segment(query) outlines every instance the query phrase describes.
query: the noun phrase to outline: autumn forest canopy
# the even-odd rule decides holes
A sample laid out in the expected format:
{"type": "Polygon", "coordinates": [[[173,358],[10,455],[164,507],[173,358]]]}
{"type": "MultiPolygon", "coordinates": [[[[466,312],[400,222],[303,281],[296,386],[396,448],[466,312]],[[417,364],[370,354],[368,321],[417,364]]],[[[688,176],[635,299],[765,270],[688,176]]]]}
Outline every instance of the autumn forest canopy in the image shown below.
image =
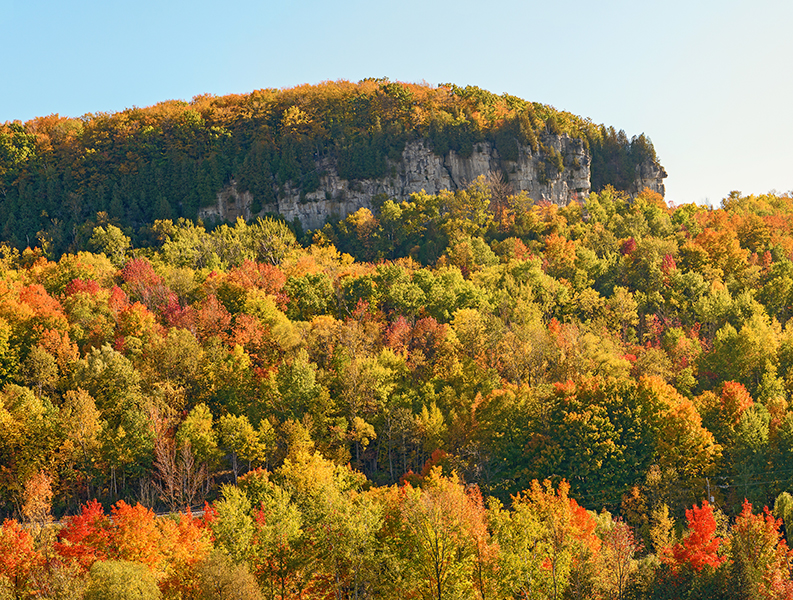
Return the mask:
{"type": "Polygon", "coordinates": [[[650,189],[630,198],[615,179],[653,147],[537,104],[469,88],[412,86],[372,80],[214,98],[74,119],[49,118],[0,127],[0,189],[6,240],[0,248],[0,515],[0,598],[435,598],[543,598],[792,598],[791,560],[786,537],[793,527],[793,196],[731,194],[718,209],[694,205],[671,207],[650,189]],[[378,169],[390,146],[420,133],[462,151],[479,136],[537,144],[539,127],[554,127],[603,147],[615,139],[603,181],[585,201],[562,207],[513,192],[504,176],[480,177],[465,189],[384,199],[311,233],[271,216],[209,226],[191,218],[231,175],[250,187],[305,178],[301,153],[349,152],[349,169],[378,169]]]}

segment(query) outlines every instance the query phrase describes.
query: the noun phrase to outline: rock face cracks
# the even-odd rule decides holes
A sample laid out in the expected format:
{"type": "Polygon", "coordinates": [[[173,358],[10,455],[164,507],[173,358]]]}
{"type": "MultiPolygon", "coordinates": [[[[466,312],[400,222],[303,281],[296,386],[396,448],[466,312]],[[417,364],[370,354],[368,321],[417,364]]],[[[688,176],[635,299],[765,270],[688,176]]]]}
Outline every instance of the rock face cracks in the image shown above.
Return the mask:
{"type": "MultiPolygon", "coordinates": [[[[343,218],[363,207],[371,208],[372,197],[382,194],[394,199],[407,199],[410,194],[422,191],[433,194],[445,189],[455,191],[465,187],[479,176],[499,172],[515,193],[525,191],[535,201],[545,200],[562,205],[586,198],[590,192],[590,157],[582,140],[562,135],[548,134],[542,140],[545,151],[533,152],[530,147],[519,146],[517,160],[502,160],[493,144],[486,142],[475,144],[471,156],[462,156],[452,150],[443,156],[436,155],[423,139],[406,145],[400,161],[391,163],[389,173],[383,178],[348,181],[339,177],[333,158],[324,158],[317,161],[317,168],[321,174],[319,188],[308,193],[287,184],[277,191],[277,203],[263,205],[261,213],[279,213],[287,220],[298,219],[306,230],[321,228],[326,220],[343,218]]],[[[203,219],[235,220],[238,216],[248,219],[257,216],[250,211],[254,200],[250,192],[239,192],[233,182],[218,193],[216,205],[201,209],[199,216],[203,219]]],[[[647,163],[638,165],[634,186],[627,192],[635,194],[647,187],[663,195],[665,171],[658,163],[647,163]]]]}

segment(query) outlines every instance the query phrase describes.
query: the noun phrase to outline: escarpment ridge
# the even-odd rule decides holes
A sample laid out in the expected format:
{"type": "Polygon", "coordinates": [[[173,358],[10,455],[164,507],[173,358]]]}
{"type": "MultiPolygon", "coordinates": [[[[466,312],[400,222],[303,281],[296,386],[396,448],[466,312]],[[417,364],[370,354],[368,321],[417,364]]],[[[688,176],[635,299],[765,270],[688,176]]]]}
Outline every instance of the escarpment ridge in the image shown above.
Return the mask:
{"type": "Polygon", "coordinates": [[[497,95],[471,86],[412,84],[368,78],[357,83],[337,81],[280,90],[266,89],[238,95],[194,97],[191,101],[167,101],[149,107],[70,118],[54,115],[0,125],[0,237],[19,248],[42,241],[58,253],[73,247],[82,227],[102,213],[123,227],[136,230],[159,219],[230,220],[275,212],[307,229],[321,227],[327,219],[340,218],[369,205],[377,195],[401,200],[418,191],[460,190],[481,175],[498,173],[514,192],[525,191],[531,198],[566,205],[608,185],[634,195],[646,187],[663,194],[665,173],[647,136],[627,137],[623,132],[542,104],[507,95],[497,95]]]}

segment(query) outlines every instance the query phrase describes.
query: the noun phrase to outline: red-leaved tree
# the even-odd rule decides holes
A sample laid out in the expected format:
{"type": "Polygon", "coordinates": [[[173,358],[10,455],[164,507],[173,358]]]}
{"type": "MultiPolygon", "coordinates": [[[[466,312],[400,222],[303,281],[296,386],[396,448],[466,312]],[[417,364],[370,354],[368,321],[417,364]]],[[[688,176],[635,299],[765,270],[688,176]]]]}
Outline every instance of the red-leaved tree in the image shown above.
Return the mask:
{"type": "Polygon", "coordinates": [[[671,554],[672,566],[676,568],[688,567],[698,572],[707,566],[717,568],[725,562],[726,557],[718,555],[718,551],[722,543],[722,539],[716,536],[716,522],[711,505],[705,500],[700,508],[695,505],[690,509],[686,511],[688,530],[682,541],[674,546],[671,554]]]}

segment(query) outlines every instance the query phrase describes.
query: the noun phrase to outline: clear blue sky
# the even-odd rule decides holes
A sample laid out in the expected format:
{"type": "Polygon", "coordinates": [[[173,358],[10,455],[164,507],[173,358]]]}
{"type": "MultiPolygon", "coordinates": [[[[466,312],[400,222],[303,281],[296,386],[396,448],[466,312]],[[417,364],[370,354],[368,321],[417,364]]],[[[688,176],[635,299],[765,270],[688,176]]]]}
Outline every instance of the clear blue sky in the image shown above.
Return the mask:
{"type": "Polygon", "coordinates": [[[0,0],[0,122],[57,113],[67,116],[150,105],[166,99],[186,99],[205,93],[218,95],[331,80],[386,76],[398,81],[472,85],[545,103],[626,131],[629,136],[647,133],[667,170],[667,199],[677,203],[719,201],[733,189],[748,193],[793,191],[793,3],[788,0],[667,0],[663,2],[608,0],[527,1],[403,0],[396,2],[321,0],[208,2],[204,0],[143,0],[121,3],[93,0],[0,0]]]}

